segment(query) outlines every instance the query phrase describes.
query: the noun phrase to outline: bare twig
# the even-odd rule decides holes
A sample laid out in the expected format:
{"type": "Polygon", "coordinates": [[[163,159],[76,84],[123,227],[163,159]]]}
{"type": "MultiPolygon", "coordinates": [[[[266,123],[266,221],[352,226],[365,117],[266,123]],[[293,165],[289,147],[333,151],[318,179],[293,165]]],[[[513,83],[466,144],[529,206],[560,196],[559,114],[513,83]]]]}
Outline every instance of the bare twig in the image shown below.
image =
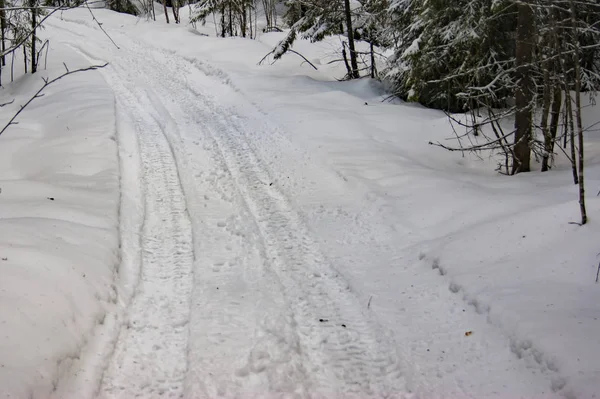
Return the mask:
{"type": "Polygon", "coordinates": [[[0,131],[1,136],[7,129],[9,126],[19,123],[15,121],[16,119],[23,110],[32,102],[36,99],[44,96],[43,91],[45,89],[52,84],[61,79],[67,76],[80,72],[94,70],[105,67],[109,63],[106,63],[102,65],[93,65],[89,67],[77,69],[78,70],[69,70],[65,64],[67,71],[61,75],[51,80],[46,79],[48,78],[43,78],[44,84],[25,104],[20,106],[19,110],[15,113],[9,121],[0,131]]]}
{"type": "MultiPolygon", "coordinates": [[[[304,59],[305,61],[306,62],[316,70],[318,70],[319,69],[301,54],[294,50],[290,49],[286,50],[297,55],[304,59]]],[[[266,54],[258,63],[258,65],[262,65],[262,64],[269,56],[275,52],[275,50],[272,50],[272,51],[266,54]]]]}
{"type": "Polygon", "coordinates": [[[474,145],[470,147],[466,148],[461,147],[461,148],[448,147],[438,142],[435,143],[430,141],[428,145],[432,145],[440,147],[449,151],[468,151],[489,150],[502,148],[502,142],[515,133],[513,130],[512,132],[500,137],[495,140],[478,145],[474,145]]]}
{"type": "Polygon", "coordinates": [[[44,48],[46,48],[46,57],[45,70],[47,66],[47,56],[49,45],[49,40],[46,40],[43,44],[39,51],[37,52],[36,59],[36,64],[40,65],[39,64],[39,61],[43,52],[44,48]]]}
{"type": "Polygon", "coordinates": [[[121,49],[120,48],[114,41],[111,37],[105,30],[102,25],[97,19],[89,6],[88,2],[83,3],[87,6],[86,7],[89,11],[93,19],[102,31],[109,39],[117,49],[121,49]]]}
{"type": "Polygon", "coordinates": [[[301,54],[294,50],[290,49],[288,49],[288,51],[297,55],[304,59],[304,60],[316,70],[318,70],[318,68],[309,61],[301,54]]]}
{"type": "Polygon", "coordinates": [[[272,51],[266,54],[258,63],[258,65],[262,65],[262,64],[270,55],[274,53],[274,50],[272,50],[272,51]]]}

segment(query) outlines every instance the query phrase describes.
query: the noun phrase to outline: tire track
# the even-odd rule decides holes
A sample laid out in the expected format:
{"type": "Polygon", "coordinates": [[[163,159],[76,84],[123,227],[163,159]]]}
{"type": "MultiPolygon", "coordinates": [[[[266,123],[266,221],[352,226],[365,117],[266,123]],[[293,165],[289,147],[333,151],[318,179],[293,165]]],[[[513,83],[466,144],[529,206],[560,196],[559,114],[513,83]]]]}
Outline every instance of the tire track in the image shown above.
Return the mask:
{"type": "MultiPolygon", "coordinates": [[[[179,180],[178,172],[170,147],[159,125],[148,117],[149,113],[136,107],[135,112],[131,117],[135,122],[139,143],[143,174],[142,184],[145,197],[145,215],[141,238],[142,264],[140,279],[129,308],[126,322],[120,333],[113,356],[104,374],[99,397],[104,398],[128,398],[139,396],[149,398],[166,397],[181,398],[187,366],[188,327],[193,276],[192,271],[193,256],[191,224],[187,214],[186,202],[179,180]]],[[[119,99],[123,104],[144,104],[144,98],[132,96],[119,99]]]]}
{"type": "Polygon", "coordinates": [[[395,342],[357,300],[348,285],[327,260],[291,202],[271,181],[269,171],[251,145],[255,122],[241,118],[235,109],[226,108],[209,94],[213,90],[229,93],[231,88],[206,75],[186,59],[160,50],[152,50],[122,34],[119,41],[128,51],[117,55],[114,50],[102,49],[112,64],[103,74],[133,112],[132,119],[137,122],[144,168],[147,203],[143,242],[144,260],[141,281],[131,307],[129,328],[123,329],[114,356],[103,378],[102,398],[162,395],[191,398],[208,397],[405,397],[404,379],[400,369],[395,342]],[[202,249],[194,266],[197,275],[192,289],[192,238],[196,249],[202,249]],[[187,198],[195,231],[193,237],[185,206],[187,198]]]}
{"type": "MultiPolygon", "coordinates": [[[[298,338],[299,349],[312,389],[325,395],[393,397],[401,397],[404,387],[395,345],[374,320],[365,313],[345,282],[322,254],[300,217],[283,194],[275,186],[264,183],[271,181],[268,171],[250,146],[245,130],[234,110],[224,108],[211,99],[204,89],[194,89],[194,70],[176,56],[154,51],[155,60],[168,58],[174,69],[187,78],[172,77],[170,85],[177,85],[180,91],[187,91],[187,100],[180,92],[178,105],[188,109],[188,114],[196,116],[196,123],[208,132],[223,160],[259,231],[268,264],[281,283],[293,315],[287,324],[293,326],[298,338]]],[[[251,369],[255,366],[250,363],[246,368],[251,369]]]]}

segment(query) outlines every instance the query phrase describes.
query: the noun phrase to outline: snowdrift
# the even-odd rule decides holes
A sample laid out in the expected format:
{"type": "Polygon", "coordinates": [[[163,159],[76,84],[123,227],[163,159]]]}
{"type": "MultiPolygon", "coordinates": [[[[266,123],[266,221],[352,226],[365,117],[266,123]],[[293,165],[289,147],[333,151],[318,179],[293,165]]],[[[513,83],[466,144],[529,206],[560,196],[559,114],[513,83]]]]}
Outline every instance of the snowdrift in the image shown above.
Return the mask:
{"type": "MultiPolygon", "coordinates": [[[[0,398],[48,397],[62,375],[77,358],[96,324],[102,324],[108,307],[116,298],[114,275],[119,262],[118,214],[119,186],[114,104],[112,93],[97,70],[67,76],[47,88],[43,96],[30,104],[17,119],[18,125],[10,126],[0,138],[0,352],[0,398]]],[[[42,86],[42,76],[53,78],[65,72],[62,60],[72,70],[90,65],[67,48],[52,44],[48,68],[33,75],[22,76],[0,90],[0,102],[15,101],[1,110],[0,121],[2,125],[42,86]]]]}

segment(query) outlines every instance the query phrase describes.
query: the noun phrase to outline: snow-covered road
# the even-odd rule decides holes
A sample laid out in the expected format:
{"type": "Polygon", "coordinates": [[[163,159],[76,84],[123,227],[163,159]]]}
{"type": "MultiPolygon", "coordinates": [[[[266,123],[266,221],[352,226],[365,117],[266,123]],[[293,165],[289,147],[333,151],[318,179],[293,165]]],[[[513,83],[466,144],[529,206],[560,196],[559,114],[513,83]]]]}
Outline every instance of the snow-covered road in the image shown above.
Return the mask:
{"type": "MultiPolygon", "coordinates": [[[[63,379],[55,391],[58,398],[211,398],[215,397],[412,398],[554,398],[564,395],[565,382],[555,366],[528,346],[512,345],[520,340],[503,335],[486,317],[486,310],[473,300],[471,310],[444,279],[445,267],[420,249],[438,227],[433,216],[431,226],[411,214],[411,208],[393,208],[384,193],[367,192],[321,160],[283,140],[278,123],[233,82],[228,73],[202,58],[191,56],[185,44],[166,46],[152,23],[135,31],[134,18],[107,12],[109,33],[121,49],[117,49],[88,15],[78,10],[48,20],[48,37],[72,48],[93,63],[111,63],[100,71],[115,96],[121,175],[121,267],[117,282],[119,303],[96,333],[75,368],[74,378],[63,379]],[[371,291],[379,294],[371,307],[371,291]]],[[[386,155],[387,143],[374,141],[378,152],[356,152],[356,157],[398,157],[392,150],[386,155]]],[[[379,178],[366,164],[353,165],[366,180],[379,178]]],[[[433,115],[417,109],[415,120],[433,115]]],[[[444,184],[443,176],[424,185],[444,184]]],[[[347,134],[331,127],[331,137],[347,134]]],[[[331,124],[338,126],[354,123],[349,119],[331,124]]],[[[434,216],[437,208],[425,206],[434,216]]]]}
{"type": "MultiPolygon", "coordinates": [[[[66,43],[94,62],[108,60],[111,65],[102,72],[116,96],[118,120],[131,126],[118,132],[120,136],[136,133],[142,167],[141,176],[144,215],[141,230],[141,270],[116,341],[99,387],[101,398],[162,397],[192,397],[288,395],[335,397],[402,397],[405,391],[396,344],[349,289],[348,283],[331,266],[298,213],[274,182],[251,144],[252,126],[234,109],[218,104],[209,90],[221,84],[181,56],[148,47],[119,33],[115,38],[123,50],[119,51],[106,40],[84,40],[100,33],[90,25],[52,21],[51,28],[61,30],[66,43]]],[[[135,235],[136,228],[121,233],[135,235]]],[[[124,192],[134,188],[122,186],[124,192]]]]}

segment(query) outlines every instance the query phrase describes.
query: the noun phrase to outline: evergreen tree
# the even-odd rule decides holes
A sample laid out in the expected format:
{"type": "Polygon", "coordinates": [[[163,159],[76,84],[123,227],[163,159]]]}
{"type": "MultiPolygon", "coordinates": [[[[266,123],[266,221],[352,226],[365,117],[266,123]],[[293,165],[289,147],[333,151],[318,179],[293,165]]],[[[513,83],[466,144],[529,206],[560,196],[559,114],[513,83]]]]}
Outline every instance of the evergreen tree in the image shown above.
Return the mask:
{"type": "Polygon", "coordinates": [[[230,36],[239,36],[246,37],[252,28],[251,23],[251,13],[255,6],[253,0],[201,0],[195,4],[190,21],[192,23],[200,22],[204,25],[209,15],[220,14],[219,33],[221,37],[230,36]]]}
{"type": "Polygon", "coordinates": [[[302,37],[314,42],[323,40],[326,36],[338,34],[345,34],[349,40],[344,45],[343,52],[348,71],[348,78],[359,78],[358,59],[354,37],[355,33],[353,25],[357,14],[356,10],[360,8],[360,3],[352,3],[348,0],[336,0],[332,1],[326,0],[291,0],[288,4],[288,12],[285,17],[289,22],[297,21],[290,25],[290,30],[286,37],[277,45],[273,52],[275,60],[279,59],[289,50],[300,33],[302,37]],[[348,55],[345,49],[346,44],[348,48],[348,55]],[[347,54],[350,59],[348,63],[347,54]]]}
{"type": "Polygon", "coordinates": [[[493,78],[499,77],[496,87],[504,87],[508,90],[498,90],[488,96],[484,93],[479,94],[489,97],[485,100],[499,106],[504,105],[510,92],[511,78],[506,71],[512,68],[514,43],[511,37],[514,31],[514,24],[511,8],[507,1],[477,0],[396,0],[390,5],[394,28],[388,30],[388,34],[401,36],[399,42],[391,61],[393,66],[387,72],[386,77],[392,84],[397,95],[411,101],[418,101],[427,106],[457,112],[463,111],[478,105],[472,99],[468,100],[462,95],[467,87],[482,87],[493,78]]]}
{"type": "Polygon", "coordinates": [[[107,0],[106,5],[109,9],[117,12],[130,14],[133,15],[137,15],[140,13],[132,0],[107,0]]]}

